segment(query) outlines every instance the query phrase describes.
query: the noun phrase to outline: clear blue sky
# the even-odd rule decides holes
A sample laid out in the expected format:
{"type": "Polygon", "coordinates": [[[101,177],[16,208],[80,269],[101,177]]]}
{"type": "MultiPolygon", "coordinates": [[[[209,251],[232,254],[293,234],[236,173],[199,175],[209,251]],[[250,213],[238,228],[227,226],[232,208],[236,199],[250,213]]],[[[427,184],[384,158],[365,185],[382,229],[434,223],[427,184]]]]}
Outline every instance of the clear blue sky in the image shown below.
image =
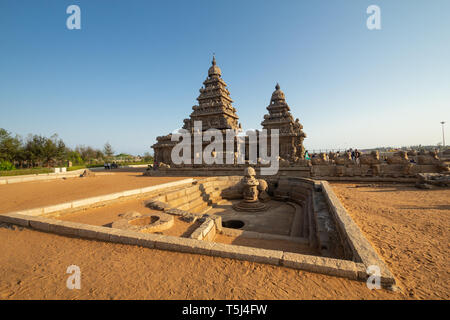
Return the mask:
{"type": "Polygon", "coordinates": [[[208,70],[214,51],[244,129],[259,128],[275,85],[279,82],[294,116],[300,119],[308,136],[305,142],[306,149],[358,147],[362,148],[388,145],[435,144],[442,139],[440,121],[450,121],[450,0],[418,1],[411,0],[281,1],[264,0],[256,1],[208,1],[64,0],[42,1],[0,0],[0,127],[23,136],[32,133],[47,135],[58,133],[70,147],[80,144],[102,147],[107,140],[117,152],[140,154],[149,151],[157,136],[169,133],[182,125],[182,120],[190,114],[208,70]],[[66,7],[75,3],[81,7],[81,30],[67,30],[66,25],[66,7]],[[366,26],[366,9],[371,3],[381,7],[381,30],[369,31],[366,26]]]}

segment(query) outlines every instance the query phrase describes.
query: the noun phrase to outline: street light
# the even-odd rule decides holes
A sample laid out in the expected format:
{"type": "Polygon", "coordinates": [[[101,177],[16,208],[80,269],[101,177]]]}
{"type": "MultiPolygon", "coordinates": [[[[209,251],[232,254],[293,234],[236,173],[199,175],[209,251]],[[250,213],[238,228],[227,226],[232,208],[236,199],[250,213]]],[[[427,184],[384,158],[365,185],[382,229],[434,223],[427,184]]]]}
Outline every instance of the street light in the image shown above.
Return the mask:
{"type": "Polygon", "coordinates": [[[445,148],[445,142],[444,127],[445,121],[441,121],[443,122],[440,122],[442,126],[442,130],[443,144],[443,148],[445,148]]]}

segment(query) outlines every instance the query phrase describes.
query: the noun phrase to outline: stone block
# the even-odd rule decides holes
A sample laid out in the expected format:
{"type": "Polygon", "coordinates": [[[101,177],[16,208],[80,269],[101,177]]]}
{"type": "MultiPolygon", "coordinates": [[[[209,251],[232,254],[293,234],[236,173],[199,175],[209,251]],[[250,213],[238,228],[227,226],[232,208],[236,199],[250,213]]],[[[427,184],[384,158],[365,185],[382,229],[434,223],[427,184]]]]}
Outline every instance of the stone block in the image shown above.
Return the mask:
{"type": "Polygon", "coordinates": [[[337,276],[351,279],[355,280],[358,279],[358,272],[356,264],[352,261],[320,257],[306,255],[286,252],[284,252],[282,260],[282,265],[292,268],[297,269],[313,272],[325,274],[332,276],[337,276]]]}
{"type": "Polygon", "coordinates": [[[216,256],[235,259],[268,264],[279,265],[283,254],[284,253],[280,251],[263,249],[248,247],[232,245],[217,243],[212,243],[211,255],[216,256]]]}
{"type": "Polygon", "coordinates": [[[155,248],[155,242],[160,241],[165,236],[154,234],[145,233],[141,233],[136,236],[137,240],[137,245],[148,248],[155,248]]]}
{"type": "Polygon", "coordinates": [[[183,197],[178,198],[168,201],[168,205],[171,207],[176,208],[182,205],[187,203],[188,201],[189,200],[185,197],[187,196],[183,196],[183,197]]]}
{"type": "Polygon", "coordinates": [[[30,218],[25,215],[13,212],[9,213],[3,214],[0,214],[0,222],[8,223],[21,226],[27,227],[31,226],[29,224],[29,219],[30,218]]]}
{"type": "Polygon", "coordinates": [[[93,239],[99,239],[98,233],[99,231],[97,227],[95,226],[90,225],[86,225],[81,228],[80,228],[78,232],[78,236],[82,238],[93,239]]]}
{"type": "Polygon", "coordinates": [[[184,238],[169,236],[163,236],[160,240],[155,241],[155,248],[157,249],[189,253],[202,254],[210,254],[211,243],[193,239],[188,238],[184,238]]]}
{"type": "Polygon", "coordinates": [[[180,198],[181,198],[186,195],[186,193],[184,189],[183,190],[175,191],[171,192],[166,194],[166,200],[169,201],[174,200],[180,198]]]}
{"type": "Polygon", "coordinates": [[[84,225],[82,224],[67,221],[53,220],[49,225],[49,232],[56,233],[56,234],[65,235],[78,236],[79,229],[82,229],[84,225]]]}
{"type": "Polygon", "coordinates": [[[30,222],[30,227],[34,229],[46,232],[50,232],[50,225],[56,220],[47,218],[41,217],[32,217],[34,218],[30,218],[29,224],[30,222]]]}

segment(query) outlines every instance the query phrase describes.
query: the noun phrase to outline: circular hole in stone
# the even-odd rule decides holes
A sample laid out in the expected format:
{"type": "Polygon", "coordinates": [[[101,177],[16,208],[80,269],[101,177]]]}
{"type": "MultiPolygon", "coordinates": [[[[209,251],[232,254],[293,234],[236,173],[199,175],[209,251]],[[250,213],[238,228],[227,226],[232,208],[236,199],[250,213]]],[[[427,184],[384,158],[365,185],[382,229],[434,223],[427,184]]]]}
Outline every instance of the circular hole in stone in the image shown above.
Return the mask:
{"type": "Polygon", "coordinates": [[[229,221],[224,221],[222,222],[222,226],[228,228],[238,229],[242,228],[245,224],[243,221],[239,220],[227,220],[229,221]]]}
{"type": "Polygon", "coordinates": [[[131,220],[128,222],[130,225],[139,226],[143,226],[155,223],[156,222],[160,219],[158,216],[145,216],[147,217],[143,217],[131,220]]]}

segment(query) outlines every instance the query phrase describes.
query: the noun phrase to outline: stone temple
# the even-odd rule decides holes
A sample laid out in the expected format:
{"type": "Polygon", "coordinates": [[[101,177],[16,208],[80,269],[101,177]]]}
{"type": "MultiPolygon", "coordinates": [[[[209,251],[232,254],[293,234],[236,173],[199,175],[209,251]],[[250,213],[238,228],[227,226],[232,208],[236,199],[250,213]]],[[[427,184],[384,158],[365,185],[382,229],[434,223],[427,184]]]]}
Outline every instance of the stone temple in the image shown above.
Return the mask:
{"type": "MultiPolygon", "coordinates": [[[[222,78],[222,73],[216,62],[215,57],[213,57],[212,64],[208,71],[208,75],[202,86],[199,90],[200,94],[197,99],[199,105],[194,105],[190,117],[185,120],[182,128],[194,133],[194,121],[202,121],[202,132],[212,128],[222,131],[224,143],[227,143],[225,132],[228,128],[237,132],[241,132],[242,128],[238,120],[237,110],[232,105],[233,101],[231,98],[225,82],[222,78]]],[[[293,162],[304,159],[305,151],[303,145],[303,141],[306,135],[302,130],[303,128],[298,119],[294,120],[290,112],[290,109],[285,99],[285,95],[278,84],[277,84],[267,108],[268,112],[261,124],[263,128],[268,130],[268,146],[270,146],[271,129],[279,129],[279,154],[280,158],[293,162]]],[[[153,145],[155,162],[162,163],[170,166],[174,166],[171,157],[172,148],[177,144],[177,141],[171,141],[172,134],[157,137],[157,143],[153,145]]],[[[245,159],[248,160],[249,156],[249,139],[245,136],[245,159]]],[[[225,167],[226,148],[224,144],[223,150],[223,162],[225,167]]],[[[235,140],[233,140],[234,148],[233,154],[237,152],[237,145],[235,140]]],[[[204,142],[203,148],[210,143],[204,142]]],[[[197,166],[184,164],[183,166],[197,166]]],[[[191,154],[194,158],[194,149],[191,154]]]]}

